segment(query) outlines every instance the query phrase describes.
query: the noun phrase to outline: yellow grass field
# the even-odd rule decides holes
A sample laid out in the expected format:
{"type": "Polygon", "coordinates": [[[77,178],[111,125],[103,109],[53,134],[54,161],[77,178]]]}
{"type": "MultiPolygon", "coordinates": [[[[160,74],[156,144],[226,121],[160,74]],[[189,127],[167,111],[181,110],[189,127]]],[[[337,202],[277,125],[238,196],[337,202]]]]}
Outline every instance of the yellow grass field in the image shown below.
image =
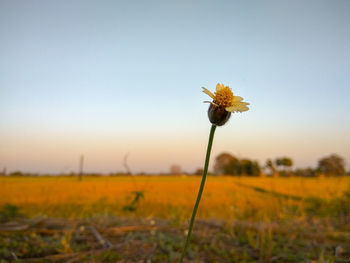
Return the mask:
{"type": "MultiPolygon", "coordinates": [[[[0,177],[0,262],[13,262],[17,258],[29,262],[152,262],[156,263],[177,262],[181,254],[188,224],[199,186],[201,177],[197,176],[157,176],[84,177],[81,182],[75,177],[62,176],[40,177],[0,177]],[[135,202],[135,192],[144,197],[135,202]]],[[[288,178],[209,176],[205,187],[186,260],[187,263],[214,262],[226,263],[239,262],[288,262],[323,263],[350,262],[349,228],[350,210],[350,177],[288,178]]]]}
{"type": "MultiPolygon", "coordinates": [[[[80,182],[74,177],[55,176],[57,177],[0,177],[0,205],[10,204],[19,206],[24,214],[32,216],[45,215],[51,217],[84,217],[96,214],[110,214],[122,216],[150,217],[182,220],[190,217],[200,182],[200,177],[194,176],[150,176],[86,177],[80,182]],[[144,198],[137,202],[135,212],[123,211],[123,207],[129,204],[134,196],[133,191],[140,191],[144,192],[144,198]]],[[[233,219],[266,220],[282,219],[291,216],[303,217],[305,209],[305,200],[311,199],[317,199],[326,201],[341,197],[345,191],[349,189],[350,177],[300,178],[258,178],[246,177],[210,176],[207,181],[198,213],[198,218],[212,218],[229,220],[233,219]]]]}

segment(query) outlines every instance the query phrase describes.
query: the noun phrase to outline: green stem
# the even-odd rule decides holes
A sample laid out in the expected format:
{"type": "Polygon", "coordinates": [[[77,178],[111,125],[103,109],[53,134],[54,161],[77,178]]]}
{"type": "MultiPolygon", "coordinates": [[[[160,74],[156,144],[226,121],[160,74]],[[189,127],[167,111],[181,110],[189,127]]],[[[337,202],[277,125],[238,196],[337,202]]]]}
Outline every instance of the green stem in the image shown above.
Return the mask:
{"type": "Polygon", "coordinates": [[[209,163],[211,150],[213,142],[214,135],[216,127],[217,126],[213,124],[211,127],[208,144],[203,174],[196,202],[193,209],[192,216],[191,218],[189,227],[186,241],[181,257],[179,263],[182,263],[188,247],[190,241],[192,230],[196,215],[197,211],[201,198],[205,183],[208,170],[209,163]]]}

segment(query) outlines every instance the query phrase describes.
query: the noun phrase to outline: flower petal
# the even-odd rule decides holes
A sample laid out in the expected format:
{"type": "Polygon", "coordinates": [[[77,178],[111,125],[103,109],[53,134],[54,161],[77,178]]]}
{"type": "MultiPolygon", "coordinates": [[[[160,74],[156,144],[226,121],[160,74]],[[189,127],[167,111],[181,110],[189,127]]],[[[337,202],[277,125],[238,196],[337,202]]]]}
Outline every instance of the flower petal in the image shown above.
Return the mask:
{"type": "Polygon", "coordinates": [[[250,109],[246,106],[250,104],[249,103],[241,102],[238,103],[236,103],[236,104],[229,107],[226,107],[225,110],[231,112],[243,112],[248,110],[250,109]]]}
{"type": "Polygon", "coordinates": [[[239,96],[234,96],[232,100],[233,104],[235,102],[239,102],[243,100],[243,98],[239,96]]]}
{"type": "Polygon", "coordinates": [[[210,101],[204,101],[204,103],[209,103],[217,107],[218,107],[220,106],[215,103],[210,101]]]}
{"type": "Polygon", "coordinates": [[[215,97],[209,90],[204,87],[201,88],[203,88],[203,92],[210,96],[212,99],[215,99],[215,97]]]}

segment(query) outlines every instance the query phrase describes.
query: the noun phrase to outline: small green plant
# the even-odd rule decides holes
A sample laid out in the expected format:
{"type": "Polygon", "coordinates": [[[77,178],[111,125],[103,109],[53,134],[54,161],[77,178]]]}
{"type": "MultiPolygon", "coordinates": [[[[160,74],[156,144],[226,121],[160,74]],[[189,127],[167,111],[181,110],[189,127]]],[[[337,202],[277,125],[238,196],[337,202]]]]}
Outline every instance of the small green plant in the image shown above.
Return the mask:
{"type": "Polygon", "coordinates": [[[133,212],[136,211],[137,207],[137,205],[141,199],[144,199],[144,191],[134,191],[130,194],[134,195],[134,197],[130,204],[126,205],[123,207],[123,211],[133,212]]]}
{"type": "Polygon", "coordinates": [[[115,262],[122,259],[121,255],[117,254],[116,252],[111,250],[108,250],[96,256],[95,255],[95,259],[100,261],[103,262],[115,262]]]}
{"type": "Polygon", "coordinates": [[[180,242],[181,235],[180,237],[176,235],[162,233],[160,232],[158,233],[157,233],[153,236],[152,241],[156,243],[158,248],[159,248],[159,252],[155,254],[152,258],[152,261],[159,262],[176,262],[176,259],[180,256],[181,246],[179,240],[180,242]]]}
{"type": "Polygon", "coordinates": [[[18,218],[23,217],[23,214],[20,213],[20,209],[18,206],[10,204],[6,204],[1,208],[0,213],[0,222],[3,222],[10,221],[10,220],[18,218]]]}

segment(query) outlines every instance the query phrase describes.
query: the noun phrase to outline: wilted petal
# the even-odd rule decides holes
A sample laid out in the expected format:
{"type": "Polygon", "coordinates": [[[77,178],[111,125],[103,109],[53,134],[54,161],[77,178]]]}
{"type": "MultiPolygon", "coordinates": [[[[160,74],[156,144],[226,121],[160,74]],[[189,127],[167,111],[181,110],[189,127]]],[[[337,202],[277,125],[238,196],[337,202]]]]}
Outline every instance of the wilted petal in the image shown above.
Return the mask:
{"type": "Polygon", "coordinates": [[[204,101],[204,103],[209,103],[217,107],[218,107],[220,106],[215,103],[211,101],[204,101]]]}
{"type": "Polygon", "coordinates": [[[215,99],[215,97],[209,90],[204,87],[201,88],[203,88],[203,92],[210,96],[212,99],[215,99]]]}

